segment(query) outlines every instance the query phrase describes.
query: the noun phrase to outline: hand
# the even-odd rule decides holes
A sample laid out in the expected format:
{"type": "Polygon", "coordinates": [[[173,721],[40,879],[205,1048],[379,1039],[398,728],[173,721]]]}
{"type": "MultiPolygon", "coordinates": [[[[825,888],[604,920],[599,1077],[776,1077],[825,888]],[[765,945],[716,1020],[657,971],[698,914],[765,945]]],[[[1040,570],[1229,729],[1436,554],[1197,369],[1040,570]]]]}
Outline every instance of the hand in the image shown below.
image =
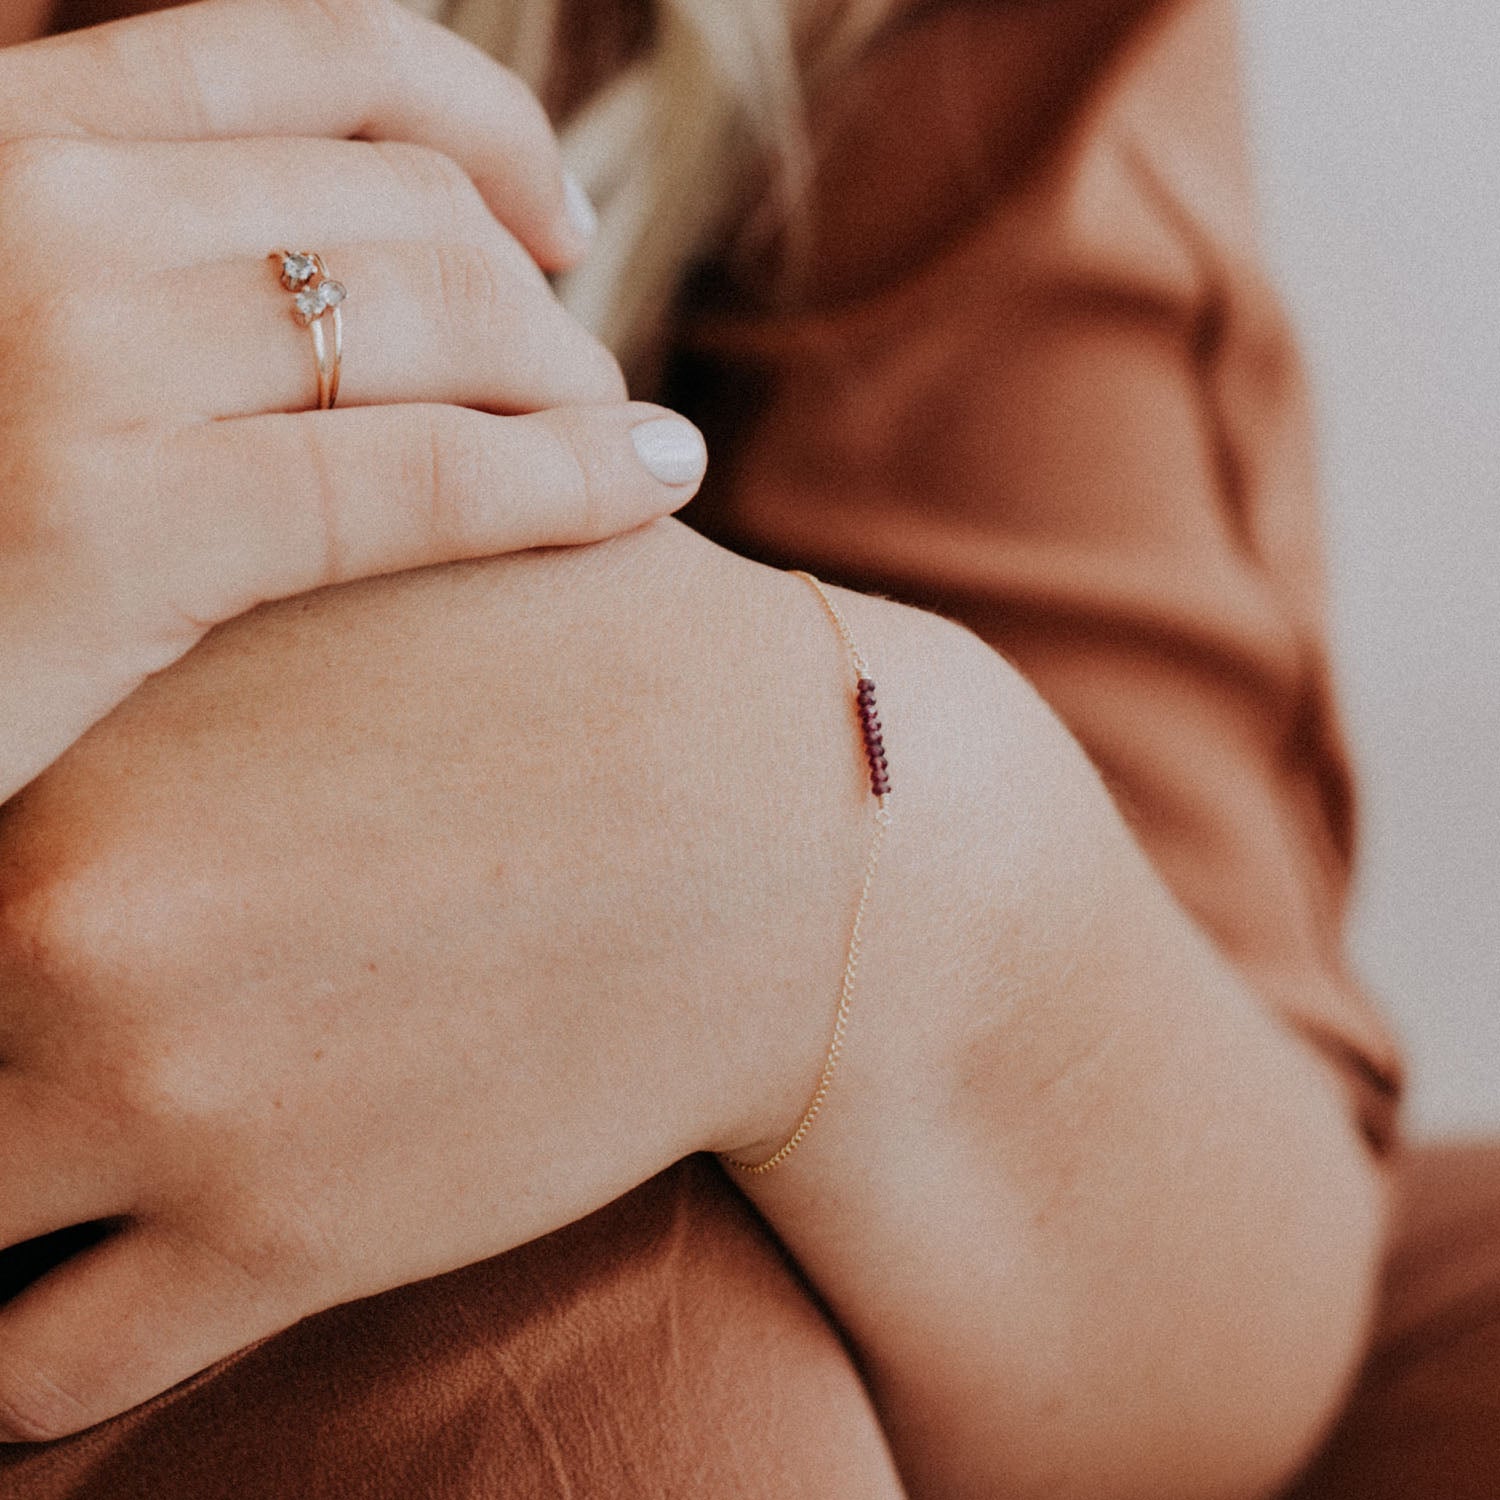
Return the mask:
{"type": "Polygon", "coordinates": [[[577,255],[555,143],[537,104],[514,78],[439,27],[420,22],[387,0],[214,0],[0,53],[0,257],[7,269],[7,314],[0,327],[0,449],[6,505],[0,524],[0,800],[21,785],[148,675],[180,657],[213,625],[264,601],[352,578],[511,549],[597,539],[669,511],[690,497],[702,466],[701,439],[678,418],[631,439],[667,412],[629,404],[614,359],[561,310],[531,256],[556,267],[577,255]],[[311,341],[266,257],[274,247],[318,250],[349,289],[342,409],[318,413],[311,341]]]}
{"type": "MultiPolygon", "coordinates": [[[[585,551],[540,553],[320,594],[234,621],[141,690],[13,802],[0,836],[0,1245],[102,1219],[116,1232],[0,1311],[0,1414],[13,1435],[52,1436],[103,1418],[315,1309],[486,1257],[581,1216],[697,1148],[757,1149],[800,1115],[825,1045],[868,825],[864,771],[845,706],[842,651],[807,588],[665,525],[585,551]]],[[[880,918],[922,965],[938,883],[904,869],[896,839],[886,867],[904,898],[880,918]]],[[[961,633],[892,606],[875,606],[911,639],[912,674],[941,677],[941,642],[961,633]]],[[[889,726],[911,794],[913,739],[897,715],[889,726]]]]}
{"type": "MultiPolygon", "coordinates": [[[[593,548],[533,553],[326,591],[234,621],[139,692],[10,805],[0,825],[0,1246],[84,1222],[108,1234],[0,1310],[0,1422],[13,1436],[54,1437],[104,1417],[314,1309],[498,1252],[597,1207],[691,1149],[763,1158],[799,1119],[825,1053],[871,812],[840,646],[806,587],[661,523],[593,548]]],[[[1302,1449],[1351,1366],[1379,1242],[1374,1183],[1332,1080],[1251,998],[1155,881],[1077,748],[1005,663],[961,630],[888,603],[842,599],[878,680],[898,799],[868,914],[854,1023],[830,1105],[792,1163],[744,1184],[850,1336],[911,1493],[1164,1494],[1206,1464],[1214,1493],[1248,1491],[1302,1449]]]]}

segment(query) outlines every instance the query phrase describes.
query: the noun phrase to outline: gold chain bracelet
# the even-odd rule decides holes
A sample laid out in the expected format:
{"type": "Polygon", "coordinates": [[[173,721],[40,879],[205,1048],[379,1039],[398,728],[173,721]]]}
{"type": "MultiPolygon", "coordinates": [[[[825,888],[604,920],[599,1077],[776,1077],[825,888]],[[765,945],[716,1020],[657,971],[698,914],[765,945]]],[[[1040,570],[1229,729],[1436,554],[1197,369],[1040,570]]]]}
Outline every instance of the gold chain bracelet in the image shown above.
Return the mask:
{"type": "Polygon", "coordinates": [[[786,1161],[804,1141],[824,1106],[843,1051],[851,1013],[860,958],[863,923],[885,835],[892,820],[889,805],[891,787],[877,703],[875,685],[845,617],[821,582],[808,572],[794,571],[792,575],[805,581],[816,592],[846,647],[855,678],[854,696],[870,778],[870,789],[877,805],[861,888],[853,919],[833,1031],[817,1086],[807,1107],[792,1134],[771,1156],[755,1164],[730,1157],[721,1158],[732,1168],[752,1176],[768,1173],[786,1161]]]}

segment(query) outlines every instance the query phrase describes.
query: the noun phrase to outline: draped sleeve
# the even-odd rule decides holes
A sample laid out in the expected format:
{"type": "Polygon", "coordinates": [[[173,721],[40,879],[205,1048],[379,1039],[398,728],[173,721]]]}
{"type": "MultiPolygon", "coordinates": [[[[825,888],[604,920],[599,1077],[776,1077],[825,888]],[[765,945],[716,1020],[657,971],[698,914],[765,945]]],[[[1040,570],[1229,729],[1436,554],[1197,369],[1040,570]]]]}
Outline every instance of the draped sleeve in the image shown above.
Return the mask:
{"type": "Polygon", "coordinates": [[[784,255],[730,251],[700,279],[683,309],[668,392],[708,427],[716,472],[689,519],[739,551],[938,610],[982,635],[1034,682],[1091,755],[1161,876],[1271,1010],[1334,1070],[1371,1152],[1383,1160],[1395,1145],[1405,1066],[1399,1040],[1349,970],[1341,937],[1355,835],[1350,770],[1330,681],[1309,402],[1294,338],[1258,255],[1239,111],[1234,17],[1221,1],[1008,3],[980,0],[911,10],[815,102],[811,272],[789,277],[784,255]]]}

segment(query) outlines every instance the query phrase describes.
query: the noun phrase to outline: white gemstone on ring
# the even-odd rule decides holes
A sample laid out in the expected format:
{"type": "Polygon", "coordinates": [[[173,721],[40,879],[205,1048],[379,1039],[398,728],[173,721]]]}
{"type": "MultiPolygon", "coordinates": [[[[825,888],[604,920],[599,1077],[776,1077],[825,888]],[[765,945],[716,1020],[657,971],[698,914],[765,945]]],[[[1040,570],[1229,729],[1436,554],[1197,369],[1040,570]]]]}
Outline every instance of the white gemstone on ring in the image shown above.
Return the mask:
{"type": "Polygon", "coordinates": [[[318,273],[318,267],[313,257],[306,253],[288,253],[283,254],[281,278],[284,287],[290,291],[295,291],[306,286],[318,273]]]}
{"type": "Polygon", "coordinates": [[[292,293],[293,313],[311,333],[318,378],[318,409],[326,411],[334,407],[338,398],[343,347],[342,317],[339,308],[347,296],[346,286],[328,276],[321,258],[315,253],[276,249],[267,256],[274,264],[279,262],[279,278],[284,288],[292,293]]]}
{"type": "Polygon", "coordinates": [[[309,324],[340,304],[347,295],[346,287],[334,280],[324,280],[295,294],[293,301],[296,312],[303,322],[309,324]]]}

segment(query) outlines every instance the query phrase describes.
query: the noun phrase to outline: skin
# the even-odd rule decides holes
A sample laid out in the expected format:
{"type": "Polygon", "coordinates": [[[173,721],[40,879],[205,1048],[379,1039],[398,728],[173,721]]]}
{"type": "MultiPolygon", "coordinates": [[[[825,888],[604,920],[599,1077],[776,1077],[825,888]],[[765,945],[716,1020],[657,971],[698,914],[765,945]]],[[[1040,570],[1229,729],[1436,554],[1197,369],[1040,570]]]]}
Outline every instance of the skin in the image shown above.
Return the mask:
{"type": "Polygon", "coordinates": [[[557,266],[576,254],[555,142],[537,103],[512,76],[446,32],[388,6],[344,6],[343,35],[318,5],[323,47],[301,48],[290,0],[219,0],[0,53],[0,258],[47,272],[17,279],[0,336],[0,479],[8,496],[0,533],[0,667],[18,707],[0,722],[0,798],[17,789],[148,676],[186,653],[210,627],[263,601],[362,576],[535,545],[596,540],[676,508],[693,494],[705,458],[700,437],[663,409],[628,403],[615,360],[561,310],[532,257],[557,266]],[[351,363],[344,407],[318,413],[310,342],[265,256],[276,244],[321,247],[351,283],[346,336],[376,357],[351,363]],[[646,470],[632,440],[648,421],[679,430],[693,461],[665,483],[646,470]],[[238,88],[198,97],[196,79],[234,77],[238,88]]]}
{"type": "MultiPolygon", "coordinates": [[[[313,1309],[499,1252],[603,1204],[692,1149],[765,1155],[796,1123],[822,1059],[870,817],[840,646],[806,587],[665,523],[617,542],[375,581],[262,611],[224,628],[133,697],[10,806],[2,833],[6,1219],[30,1232],[108,1213],[124,1227],[0,1313],[0,1400],[15,1431],[48,1435],[92,1422],[313,1309]]],[[[1379,1194],[1330,1078],[1259,1010],[1162,891],[1076,747],[1021,680],[970,635],[931,616],[842,595],[881,686],[897,813],[872,900],[855,1024],[832,1101],[796,1157],[747,1188],[851,1331],[908,1490],[915,1495],[1244,1496],[1269,1494],[1327,1417],[1359,1349],[1380,1231],[1379,1194]]]]}
{"type": "MultiPolygon", "coordinates": [[[[100,1419],[308,1311],[507,1249],[604,1203],[690,1150],[766,1154],[798,1119],[824,1051],[870,810],[850,720],[838,710],[848,664],[806,587],[661,522],[617,540],[363,582],[245,614],[152,678],[7,805],[0,829],[0,1233],[7,1243],[79,1220],[113,1217],[117,1232],[0,1312],[0,1408],[13,1436],[51,1437],[100,1419]]],[[[1068,734],[1001,659],[957,627],[878,601],[841,596],[881,686],[898,813],[872,901],[857,1020],[834,1098],[804,1147],[780,1172],[744,1184],[849,1331],[912,1495],[1268,1496],[1306,1454],[1343,1393],[1362,1343],[1382,1230],[1383,1198],[1328,1072],[1264,1015],[1158,883],[1068,734]]]]}

